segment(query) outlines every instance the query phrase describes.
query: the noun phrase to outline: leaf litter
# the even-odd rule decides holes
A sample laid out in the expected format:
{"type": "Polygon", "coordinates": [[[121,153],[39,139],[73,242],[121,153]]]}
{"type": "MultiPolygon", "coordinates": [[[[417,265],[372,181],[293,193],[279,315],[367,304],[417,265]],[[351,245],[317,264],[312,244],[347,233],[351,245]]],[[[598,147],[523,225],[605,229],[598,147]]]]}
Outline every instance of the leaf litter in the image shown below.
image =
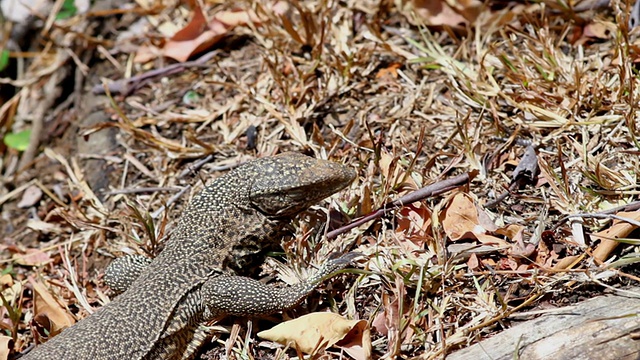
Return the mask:
{"type": "MultiPolygon", "coordinates": [[[[637,208],[628,209],[638,198],[638,90],[635,68],[639,52],[637,29],[632,29],[626,5],[616,3],[578,11],[552,2],[411,1],[394,3],[365,1],[323,2],[290,2],[285,9],[270,1],[244,2],[232,5],[214,1],[178,5],[141,1],[110,9],[95,7],[66,19],[38,15],[46,21],[39,41],[31,41],[31,48],[11,49],[10,60],[28,64],[17,68],[21,76],[3,73],[1,83],[14,89],[3,96],[0,112],[2,135],[32,131],[24,153],[2,146],[2,240],[3,288],[3,330],[1,355],[33,345],[35,329],[54,332],[84,317],[109,300],[100,275],[112,257],[128,253],[155,253],[188,199],[211,178],[250,158],[294,149],[351,165],[359,171],[359,179],[347,190],[309,212],[294,224],[294,238],[283,243],[284,254],[265,263],[262,276],[295,282],[336,251],[356,250],[368,256],[346,275],[320,287],[300,308],[284,313],[282,319],[328,309],[355,324],[371,324],[372,357],[438,358],[518,322],[516,314],[547,306],[571,303],[609,288],[638,285],[637,208]],[[79,156],[74,150],[75,137],[95,138],[114,130],[109,152],[79,156]],[[100,124],[81,125],[95,98],[108,104],[100,124]],[[131,30],[127,38],[118,39],[103,29],[131,30]],[[41,194],[25,193],[37,181],[41,194]],[[104,65],[94,74],[90,65],[100,60],[104,65]],[[39,323],[44,305],[48,324],[39,323]]],[[[247,335],[212,341],[199,357],[215,359],[217,341],[230,353],[293,358],[299,352],[256,340],[252,328],[263,332],[270,324],[246,322],[247,335]]],[[[325,355],[337,358],[349,356],[327,346],[325,355]]]]}

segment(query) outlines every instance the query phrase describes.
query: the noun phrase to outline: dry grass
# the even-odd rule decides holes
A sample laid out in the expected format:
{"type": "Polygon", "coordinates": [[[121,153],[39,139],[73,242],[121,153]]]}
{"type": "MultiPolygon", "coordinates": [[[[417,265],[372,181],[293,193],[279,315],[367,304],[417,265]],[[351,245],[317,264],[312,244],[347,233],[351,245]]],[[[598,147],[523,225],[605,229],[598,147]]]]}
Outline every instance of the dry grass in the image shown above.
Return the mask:
{"type": "MultiPolygon", "coordinates": [[[[41,151],[25,171],[17,171],[18,153],[9,151],[2,159],[2,264],[12,280],[4,280],[3,328],[21,351],[33,340],[29,332],[34,307],[26,279],[41,279],[75,318],[83,318],[108,300],[99,276],[111,255],[157,250],[158,242],[171,228],[185,203],[209,180],[239,162],[288,150],[301,151],[354,166],[360,175],[351,187],[305,215],[295,226],[295,237],[283,243],[284,256],[266,261],[265,272],[290,283],[333,251],[359,250],[369,257],[357,265],[360,270],[314,295],[307,303],[307,311],[329,306],[347,317],[367,319],[375,326],[373,344],[375,357],[436,358],[514,324],[515,315],[550,303],[565,304],[606,288],[639,283],[632,267],[639,257],[637,239],[599,258],[593,255],[600,243],[587,238],[584,246],[576,236],[584,229],[588,235],[611,226],[611,219],[566,219],[565,215],[594,213],[637,200],[638,151],[637,37],[626,28],[625,5],[616,3],[596,14],[597,19],[612,28],[607,39],[578,38],[579,22],[565,14],[548,12],[543,4],[486,4],[473,24],[457,31],[412,25],[421,21],[395,3],[351,0],[343,2],[295,1],[289,18],[274,16],[265,3],[244,4],[269,18],[260,26],[236,27],[205,67],[199,66],[149,82],[126,98],[114,94],[109,128],[116,127],[115,150],[93,156],[111,167],[108,192],[95,195],[87,180],[87,158],[64,146],[70,139],[42,136],[41,151]],[[322,240],[322,225],[328,218],[337,224],[367,214],[395,198],[429,184],[473,170],[480,173],[468,186],[402,209],[332,240],[322,240]],[[521,226],[519,236],[495,235],[505,243],[483,243],[473,236],[453,241],[445,225],[448,212],[460,192],[499,228],[521,226]],[[512,194],[490,210],[482,207],[509,188],[513,171],[529,143],[536,144],[540,171],[535,183],[512,190],[512,194]],[[22,209],[15,206],[23,193],[9,191],[35,178],[45,194],[35,205],[22,209]],[[30,249],[41,249],[47,260],[44,265],[21,264],[30,249]],[[247,149],[247,129],[257,128],[256,149],[247,149]],[[200,94],[192,105],[183,100],[188,90],[200,94]],[[535,249],[523,255],[527,244],[535,249]],[[594,280],[606,270],[607,278],[594,280]]],[[[286,358],[291,354],[269,350],[236,326],[232,338],[220,340],[228,351],[242,358],[268,354],[286,358]]],[[[186,20],[188,9],[163,8],[149,18],[186,20]]],[[[21,103],[34,103],[32,93],[44,91],[40,82],[24,84],[21,103]]],[[[51,42],[49,51],[60,54],[79,47],[73,43],[51,42]]],[[[2,130],[30,126],[20,111],[2,130]]],[[[129,59],[121,51],[113,59],[121,66],[113,77],[121,77],[129,59]]],[[[160,60],[144,66],[134,65],[134,73],[165,65],[160,60]]],[[[78,35],[62,28],[51,34],[78,35]]],[[[207,356],[220,354],[214,347],[207,356]]]]}

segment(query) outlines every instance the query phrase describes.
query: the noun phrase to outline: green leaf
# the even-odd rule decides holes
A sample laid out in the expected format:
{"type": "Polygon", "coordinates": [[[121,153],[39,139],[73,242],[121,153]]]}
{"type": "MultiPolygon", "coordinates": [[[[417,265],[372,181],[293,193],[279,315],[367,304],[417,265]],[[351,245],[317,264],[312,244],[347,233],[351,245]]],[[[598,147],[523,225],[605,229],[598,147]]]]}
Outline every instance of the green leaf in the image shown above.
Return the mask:
{"type": "Polygon", "coordinates": [[[0,52],[0,71],[2,71],[6,68],[9,63],[9,51],[5,49],[0,52]]]}
{"type": "Polygon", "coordinates": [[[185,93],[185,94],[182,99],[184,104],[189,105],[193,105],[199,102],[203,97],[202,95],[195,91],[191,90],[190,90],[185,93]]]}
{"type": "Polygon", "coordinates": [[[57,20],[64,20],[76,15],[77,11],[74,0],[64,0],[64,2],[61,8],[56,17],[57,20]]]}
{"type": "Polygon", "coordinates": [[[9,147],[15,149],[19,151],[23,151],[28,148],[31,132],[31,130],[26,130],[16,133],[9,133],[5,135],[4,139],[4,143],[9,147]]]}

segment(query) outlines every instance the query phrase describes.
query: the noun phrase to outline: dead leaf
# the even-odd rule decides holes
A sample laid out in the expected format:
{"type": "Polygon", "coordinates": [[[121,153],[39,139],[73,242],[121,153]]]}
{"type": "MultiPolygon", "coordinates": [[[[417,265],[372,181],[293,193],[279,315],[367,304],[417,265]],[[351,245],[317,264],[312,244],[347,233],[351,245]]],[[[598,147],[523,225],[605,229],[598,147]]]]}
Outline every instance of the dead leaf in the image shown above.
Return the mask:
{"type": "Polygon", "coordinates": [[[0,335],[0,360],[7,360],[9,356],[10,352],[13,347],[13,340],[10,336],[0,335]]]}
{"type": "Polygon", "coordinates": [[[382,295],[383,310],[378,313],[372,322],[372,326],[374,330],[380,334],[384,335],[386,337],[391,332],[397,332],[396,325],[400,323],[399,320],[399,311],[398,307],[399,303],[396,297],[392,302],[390,299],[390,295],[384,292],[382,295]]]}
{"type": "Polygon", "coordinates": [[[0,285],[4,286],[8,286],[8,287],[12,286],[13,282],[12,276],[9,274],[5,274],[1,276],[0,277],[0,285]]]}
{"type": "Polygon", "coordinates": [[[514,224],[509,224],[504,227],[496,229],[495,233],[502,235],[512,240],[516,239],[517,236],[523,232],[524,228],[522,225],[514,224]]]}
{"type": "Polygon", "coordinates": [[[507,243],[503,240],[487,233],[491,230],[486,228],[486,219],[483,220],[484,226],[480,223],[477,207],[468,195],[464,193],[459,193],[454,196],[446,210],[444,216],[442,223],[443,228],[448,237],[453,241],[464,239],[476,239],[485,244],[495,244],[506,247],[507,243]]]}
{"type": "Polygon", "coordinates": [[[475,228],[479,225],[476,210],[472,200],[468,196],[463,193],[459,193],[454,196],[446,210],[444,219],[442,224],[446,234],[453,242],[468,237],[475,232],[484,232],[485,228],[475,228]]]}
{"type": "MultiPolygon", "coordinates": [[[[18,281],[14,281],[11,279],[9,283],[5,284],[3,287],[2,295],[4,296],[5,300],[11,304],[15,304],[21,296],[23,288],[22,282],[18,281]]],[[[3,282],[10,280],[3,277],[3,282]]],[[[2,303],[0,300],[0,304],[2,303]]]]}
{"type": "Polygon", "coordinates": [[[363,320],[349,320],[337,314],[326,312],[308,314],[296,319],[285,322],[270,329],[256,334],[261,338],[285,345],[289,345],[307,354],[317,353],[342,341],[346,341],[349,349],[343,348],[356,359],[369,359],[371,354],[371,342],[367,322],[363,320]],[[358,356],[353,356],[352,352],[358,356]]]}
{"type": "Polygon", "coordinates": [[[405,172],[399,167],[398,162],[392,155],[387,152],[383,150],[381,153],[380,161],[379,162],[381,171],[386,179],[391,179],[395,181],[401,180],[405,181],[401,184],[395,184],[395,186],[403,185],[401,186],[405,191],[399,191],[399,195],[405,194],[407,190],[415,190],[419,188],[411,176],[405,176],[405,172]]]}
{"type": "Polygon", "coordinates": [[[414,203],[406,206],[398,210],[396,233],[405,233],[407,241],[402,241],[402,245],[409,251],[414,251],[423,249],[424,243],[429,237],[428,236],[429,229],[431,225],[431,212],[423,203],[414,203]]]}
{"type": "Polygon", "coordinates": [[[609,22],[599,21],[595,21],[588,24],[584,27],[583,32],[583,36],[590,38],[605,40],[610,39],[615,32],[616,26],[609,22]]]}
{"type": "Polygon", "coordinates": [[[401,277],[396,277],[395,286],[393,289],[393,295],[383,293],[381,298],[382,302],[382,310],[373,321],[372,325],[377,332],[384,335],[387,340],[387,353],[381,358],[395,358],[401,351],[401,345],[411,341],[410,337],[414,334],[411,328],[415,326],[416,317],[407,316],[411,310],[411,306],[404,300],[407,299],[406,288],[404,283],[401,277]]]}
{"type": "Polygon", "coordinates": [[[480,263],[478,258],[476,254],[472,253],[469,258],[467,262],[467,265],[470,270],[477,270],[479,267],[480,263]]]}
{"type": "Polygon", "coordinates": [[[134,62],[139,64],[148,62],[162,55],[162,50],[157,47],[145,44],[139,47],[134,57],[134,62]]]}
{"type": "Polygon", "coordinates": [[[42,198],[43,192],[39,187],[35,185],[30,185],[24,192],[20,202],[16,205],[20,208],[26,208],[30,207],[34,205],[42,198]]]}
{"type": "Polygon", "coordinates": [[[15,254],[11,257],[17,264],[25,266],[40,266],[48,263],[52,261],[51,257],[46,253],[38,249],[27,249],[24,254],[15,254]]]}
{"type": "MultiPolygon", "coordinates": [[[[635,225],[619,220],[614,220],[612,226],[607,229],[603,230],[591,235],[592,240],[600,239],[601,241],[594,250],[593,255],[596,260],[600,262],[604,262],[612,251],[618,246],[619,242],[613,239],[627,237],[631,232],[637,228],[635,225]]],[[[637,221],[640,221],[640,211],[636,211],[634,212],[620,212],[615,215],[637,221]]]]}
{"type": "Polygon", "coordinates": [[[55,223],[49,223],[41,220],[33,219],[29,219],[27,222],[27,227],[33,230],[47,234],[51,233],[56,234],[61,234],[63,231],[60,225],[55,223]]]}
{"type": "MultiPolygon", "coordinates": [[[[200,7],[196,6],[193,11],[193,17],[189,23],[182,29],[175,33],[171,39],[166,42],[163,51],[163,55],[174,59],[180,62],[184,62],[194,55],[204,51],[210,48],[228,34],[233,28],[251,23],[257,26],[264,21],[254,11],[250,10],[221,11],[208,20],[200,7]]],[[[281,15],[288,11],[288,5],[284,2],[278,2],[271,8],[276,15],[281,15]]]]}
{"type": "Polygon", "coordinates": [[[413,0],[412,4],[415,12],[425,25],[440,26],[444,25],[454,27],[460,27],[474,21],[479,14],[482,3],[477,0],[460,0],[456,1],[434,0],[413,0]]]}
{"type": "Polygon", "coordinates": [[[512,239],[515,243],[509,250],[509,254],[514,257],[519,258],[530,258],[534,253],[536,249],[536,246],[530,243],[525,243],[523,234],[524,232],[524,227],[521,227],[520,231],[514,235],[512,239]]]}
{"type": "Polygon", "coordinates": [[[47,289],[41,282],[31,279],[29,279],[34,291],[34,318],[39,317],[48,321],[48,330],[51,335],[52,336],[59,333],[64,329],[74,324],[75,320],[73,318],[61,304],[57,302],[47,289]]]}
{"type": "Polygon", "coordinates": [[[497,264],[497,268],[500,270],[510,270],[514,271],[518,269],[519,264],[512,258],[502,257],[504,258],[499,259],[498,263],[497,264]]]}
{"type": "Polygon", "coordinates": [[[215,30],[209,27],[209,24],[200,7],[196,7],[193,11],[193,16],[190,22],[182,29],[175,34],[165,45],[163,51],[163,55],[174,59],[180,62],[184,62],[191,56],[207,49],[221,39],[231,27],[219,22],[215,22],[215,30]]]}
{"type": "Polygon", "coordinates": [[[379,70],[376,75],[376,79],[380,79],[387,78],[396,79],[398,76],[397,70],[401,68],[402,64],[400,63],[396,63],[394,62],[388,66],[379,70]]]}
{"type": "Polygon", "coordinates": [[[353,358],[357,360],[367,360],[371,358],[371,353],[372,349],[370,337],[370,329],[366,321],[360,320],[353,326],[352,330],[347,333],[344,338],[336,343],[335,346],[342,349],[353,358]]]}

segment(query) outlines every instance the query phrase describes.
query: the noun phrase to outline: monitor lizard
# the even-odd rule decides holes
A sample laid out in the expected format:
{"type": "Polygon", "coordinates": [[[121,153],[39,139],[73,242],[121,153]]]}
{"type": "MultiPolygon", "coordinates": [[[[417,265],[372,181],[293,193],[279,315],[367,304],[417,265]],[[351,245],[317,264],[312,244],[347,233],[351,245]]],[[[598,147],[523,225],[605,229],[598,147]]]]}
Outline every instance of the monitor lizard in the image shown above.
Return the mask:
{"type": "Polygon", "coordinates": [[[182,214],[159,255],[153,260],[137,257],[127,257],[114,261],[107,272],[113,287],[125,291],[99,310],[28,353],[23,359],[86,359],[94,360],[117,359],[190,359],[206,336],[202,324],[218,316],[229,315],[250,316],[268,314],[294,307],[325,278],[348,265],[359,254],[349,253],[325,262],[310,278],[288,287],[271,286],[240,274],[264,260],[264,250],[279,242],[282,230],[300,211],[344,188],[355,179],[355,171],[343,165],[294,153],[284,153],[251,161],[216,179],[193,199],[182,214]]]}

